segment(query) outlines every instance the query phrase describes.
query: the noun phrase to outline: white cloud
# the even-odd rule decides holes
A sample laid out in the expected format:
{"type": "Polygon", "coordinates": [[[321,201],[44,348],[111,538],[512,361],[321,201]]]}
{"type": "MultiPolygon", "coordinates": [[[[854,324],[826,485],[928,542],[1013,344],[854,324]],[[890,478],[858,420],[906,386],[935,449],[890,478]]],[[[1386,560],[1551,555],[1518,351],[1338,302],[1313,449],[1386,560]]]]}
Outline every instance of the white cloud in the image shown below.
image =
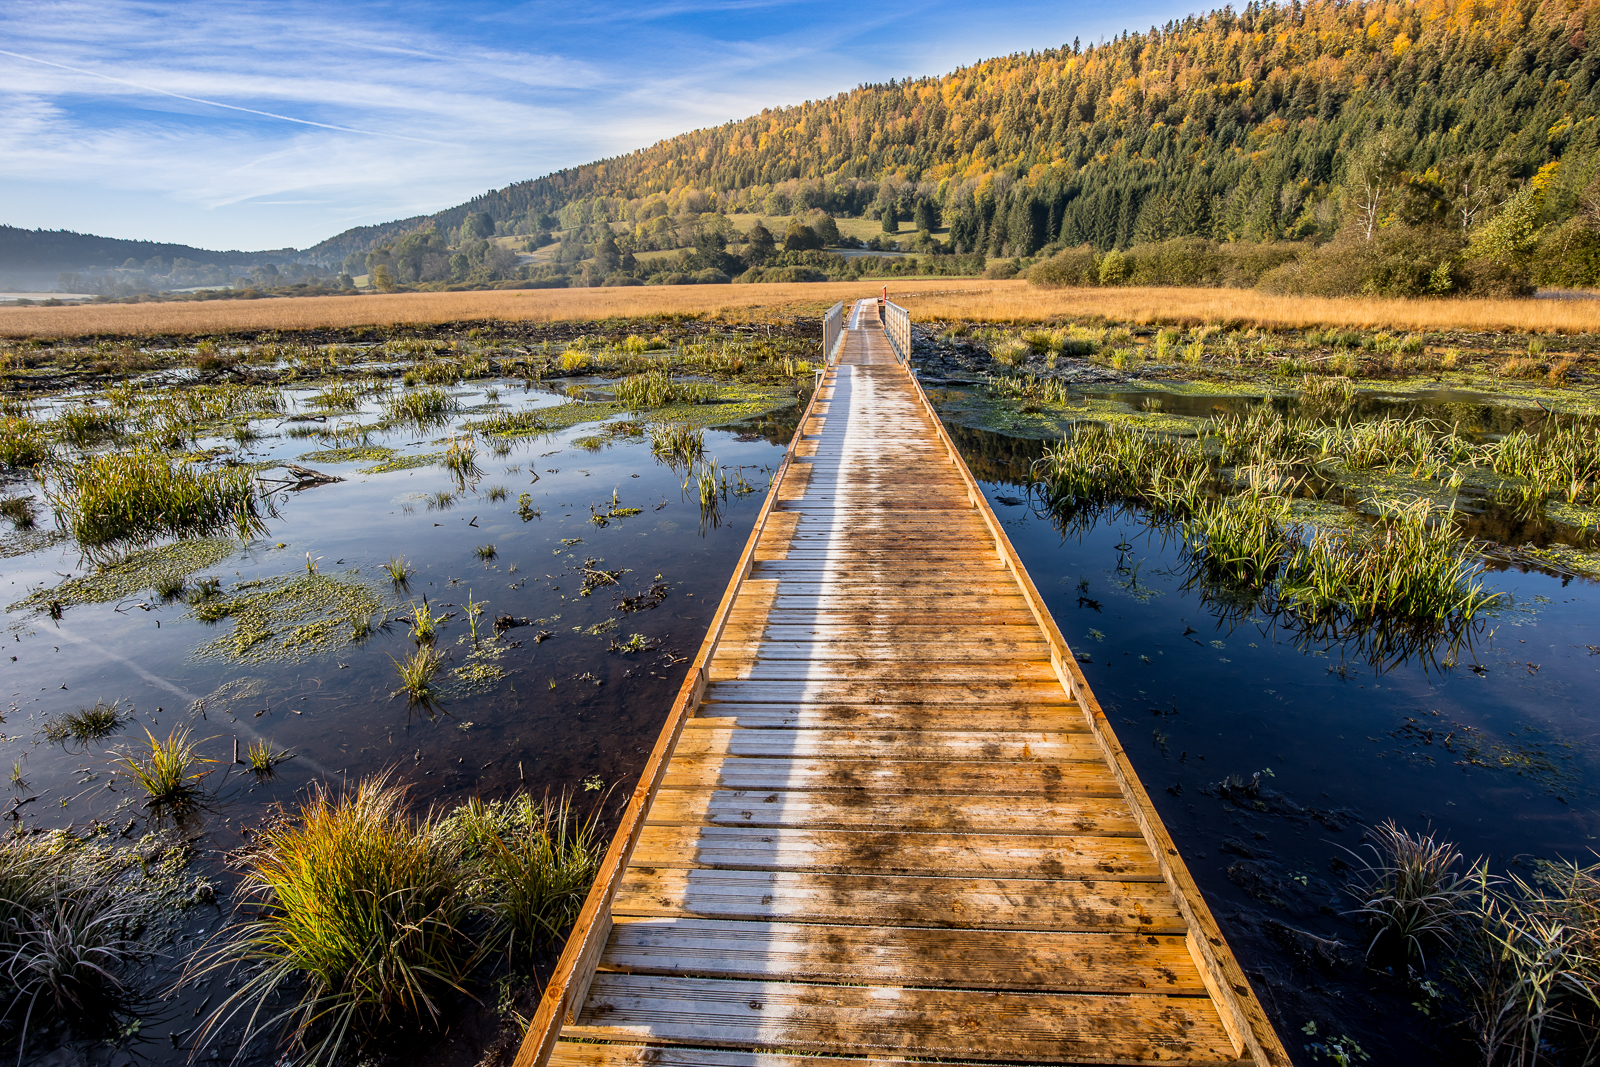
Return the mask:
{"type": "MultiPolygon", "coordinates": [[[[0,7],[0,48],[46,62],[0,57],[0,188],[9,223],[230,247],[307,246],[347,226],[430,212],[503,184],[638,148],[677,132],[907,74],[937,73],[990,52],[1058,43],[1041,35],[1073,9],[1024,5],[1001,19],[990,9],[889,0],[869,7],[730,0],[646,4],[456,3],[200,2],[196,0],[62,0],[0,7]]],[[[1078,12],[1105,15],[1112,4],[1078,4],[1078,12]]],[[[1130,17],[1122,4],[1109,17],[1130,17]]]]}

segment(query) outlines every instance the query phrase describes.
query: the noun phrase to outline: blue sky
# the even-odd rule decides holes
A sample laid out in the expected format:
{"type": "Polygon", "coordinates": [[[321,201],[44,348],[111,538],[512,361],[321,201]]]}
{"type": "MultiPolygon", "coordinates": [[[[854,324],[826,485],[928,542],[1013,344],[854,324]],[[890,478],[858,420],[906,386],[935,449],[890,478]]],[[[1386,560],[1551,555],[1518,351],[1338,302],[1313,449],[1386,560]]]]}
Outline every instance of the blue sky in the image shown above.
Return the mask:
{"type": "Polygon", "coordinates": [[[438,210],[487,189],[653,143],[672,134],[890,78],[938,74],[985,57],[1106,37],[1202,9],[1202,5],[1142,0],[975,4],[893,0],[863,4],[709,0],[592,4],[566,2],[346,3],[272,0],[244,3],[141,0],[15,0],[0,7],[0,223],[231,248],[305,247],[349,227],[438,210]]]}

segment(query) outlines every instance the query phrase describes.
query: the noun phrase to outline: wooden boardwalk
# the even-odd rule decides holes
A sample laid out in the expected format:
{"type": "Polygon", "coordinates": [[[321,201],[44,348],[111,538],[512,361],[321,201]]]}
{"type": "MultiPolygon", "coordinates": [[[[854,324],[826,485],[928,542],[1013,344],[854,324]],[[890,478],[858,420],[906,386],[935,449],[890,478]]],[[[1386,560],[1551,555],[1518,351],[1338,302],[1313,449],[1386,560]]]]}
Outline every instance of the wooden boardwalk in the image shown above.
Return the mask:
{"type": "Polygon", "coordinates": [[[1244,1064],[1290,1063],[1037,593],[913,377],[900,365],[869,309],[846,337],[810,406],[519,1055],[518,1066],[597,1067],[651,1063],[696,1067],[840,1067],[921,1059],[974,1062],[1244,1064]]]}

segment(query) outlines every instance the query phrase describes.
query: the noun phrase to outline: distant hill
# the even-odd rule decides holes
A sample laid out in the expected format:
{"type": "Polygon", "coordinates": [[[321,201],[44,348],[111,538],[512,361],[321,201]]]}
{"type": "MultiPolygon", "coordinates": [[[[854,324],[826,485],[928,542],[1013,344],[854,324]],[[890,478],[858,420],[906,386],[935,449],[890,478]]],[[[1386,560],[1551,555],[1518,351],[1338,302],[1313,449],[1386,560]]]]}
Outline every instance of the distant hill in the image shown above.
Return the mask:
{"type": "Polygon", "coordinates": [[[195,268],[247,268],[263,262],[283,262],[301,257],[294,248],[255,252],[210,250],[179,244],[109,238],[63,230],[29,230],[0,224],[0,287],[16,289],[54,289],[59,274],[102,272],[124,267],[131,259],[141,269],[149,265],[166,273],[177,263],[195,268]]]}
{"type": "Polygon", "coordinates": [[[1372,177],[1382,187],[1382,217],[1470,228],[1546,165],[1540,202],[1548,223],[1573,215],[1600,162],[1600,2],[1584,0],[1297,0],[1193,16],[1093,45],[1072,45],[991,59],[946,75],[873,85],[667,139],[649,148],[498,189],[429,216],[345,232],[312,250],[361,252],[418,229],[455,230],[470,213],[485,212],[501,234],[709,210],[780,215],[818,207],[838,215],[896,213],[949,226],[953,250],[1024,256],[1053,243],[1109,249],[1180,236],[1256,240],[1328,236],[1351,220],[1351,186],[1372,177]]]}

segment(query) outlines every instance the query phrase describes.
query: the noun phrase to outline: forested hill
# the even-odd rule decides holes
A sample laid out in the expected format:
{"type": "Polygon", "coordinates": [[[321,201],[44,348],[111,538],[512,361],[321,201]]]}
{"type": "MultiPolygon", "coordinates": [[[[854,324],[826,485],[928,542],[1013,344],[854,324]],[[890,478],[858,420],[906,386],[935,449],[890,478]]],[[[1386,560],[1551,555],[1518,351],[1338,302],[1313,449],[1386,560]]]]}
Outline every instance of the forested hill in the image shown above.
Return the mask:
{"type": "MultiPolygon", "coordinates": [[[[1543,175],[1546,212],[1571,213],[1596,170],[1600,101],[1600,3],[1595,0],[1297,0],[1195,16],[1099,44],[1000,57],[942,76],[872,86],[675,137],[634,153],[513,185],[408,225],[452,230],[475,211],[490,215],[500,233],[712,210],[781,213],[819,207],[840,215],[879,214],[887,207],[947,224],[956,249],[1025,255],[1047,244],[1088,242],[1101,249],[1191,233],[1224,240],[1328,235],[1351,218],[1351,186],[1370,181],[1401,193],[1378,206],[1414,222],[1473,224],[1548,163],[1566,161],[1543,175]]],[[[351,250],[392,234],[380,226],[366,242],[353,232],[324,243],[351,250]]]]}
{"type": "Polygon", "coordinates": [[[274,255],[293,255],[294,249],[266,252],[214,251],[178,244],[109,238],[63,230],[30,230],[0,224],[0,267],[10,270],[43,272],[120,267],[131,259],[140,264],[156,258],[170,262],[181,259],[221,265],[241,264],[274,255]]]}

